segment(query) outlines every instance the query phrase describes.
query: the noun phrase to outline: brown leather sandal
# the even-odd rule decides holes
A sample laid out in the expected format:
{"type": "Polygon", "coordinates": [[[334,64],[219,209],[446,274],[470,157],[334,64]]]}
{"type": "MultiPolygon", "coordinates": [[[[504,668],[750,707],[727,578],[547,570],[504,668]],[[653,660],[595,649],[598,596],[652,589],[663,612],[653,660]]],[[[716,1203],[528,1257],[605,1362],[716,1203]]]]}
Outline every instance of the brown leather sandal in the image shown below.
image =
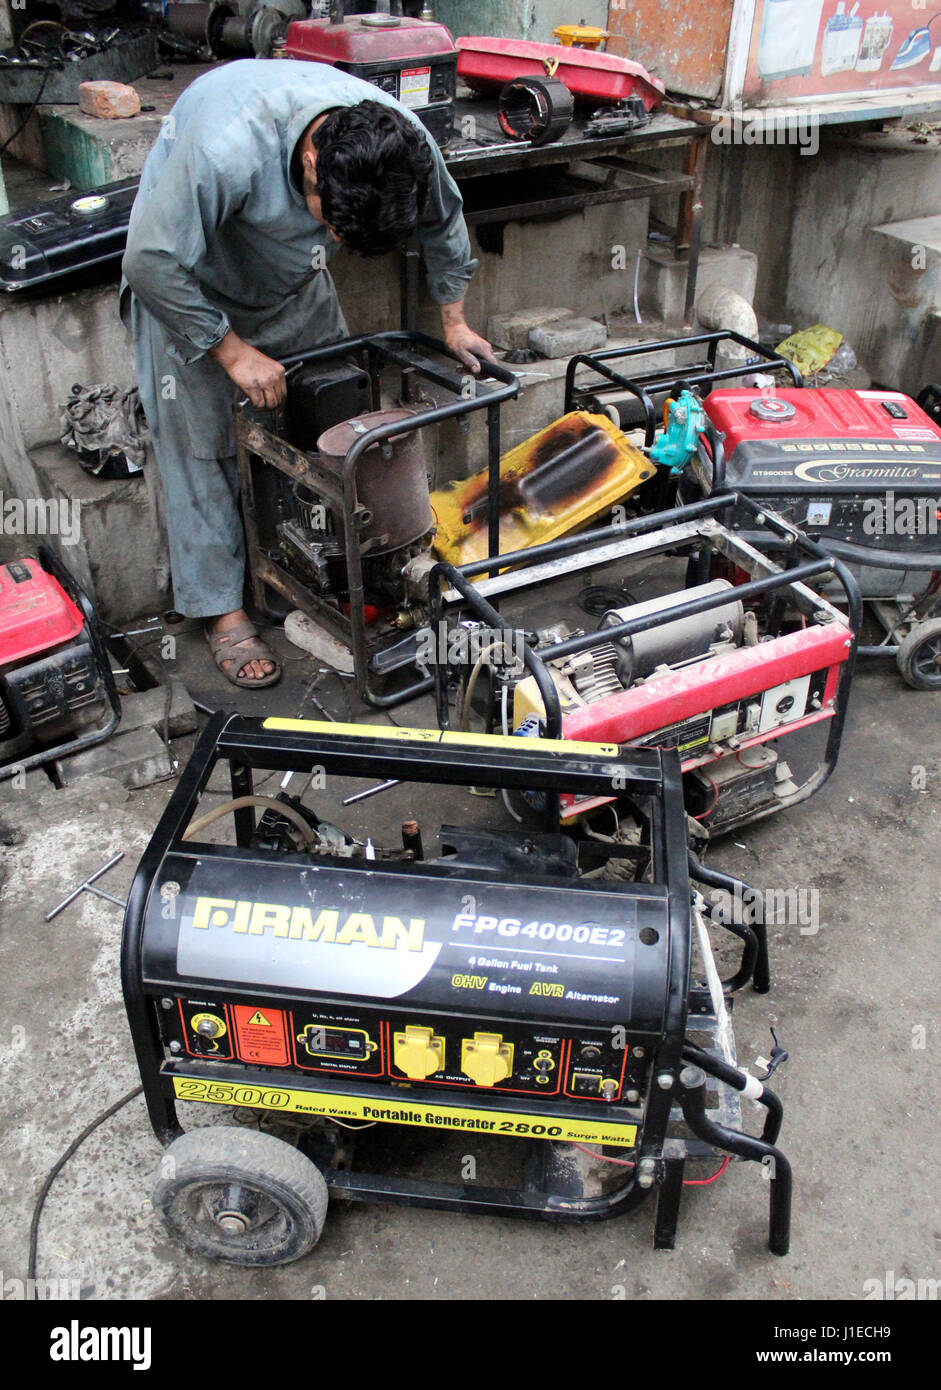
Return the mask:
{"type": "Polygon", "coordinates": [[[272,685],[281,679],[282,666],[268,644],[259,638],[257,631],[248,620],[221,632],[212,632],[206,629],[205,634],[211,652],[218,668],[231,683],[240,688],[262,688],[272,685]],[[261,677],[241,676],[237,674],[254,659],[273,663],[274,670],[261,677]],[[240,643],[246,644],[237,651],[232,649],[240,643]],[[230,669],[226,669],[224,662],[231,663],[230,669]]]}

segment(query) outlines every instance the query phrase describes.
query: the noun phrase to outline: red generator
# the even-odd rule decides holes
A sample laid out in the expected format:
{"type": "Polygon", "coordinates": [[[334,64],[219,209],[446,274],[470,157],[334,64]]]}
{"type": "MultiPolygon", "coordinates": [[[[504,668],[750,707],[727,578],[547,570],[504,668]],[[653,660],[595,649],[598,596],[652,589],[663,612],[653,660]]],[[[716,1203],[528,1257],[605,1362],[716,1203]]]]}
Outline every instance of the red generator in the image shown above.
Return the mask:
{"type": "Polygon", "coordinates": [[[23,558],[0,565],[0,780],[106,739],[116,727],[120,716],[120,704],[110,666],[91,603],[65,568],[46,546],[39,546],[39,559],[23,558]]]}
{"type": "Polygon", "coordinates": [[[332,0],[330,19],[295,20],[288,26],[285,55],[289,58],[325,63],[370,82],[415,112],[440,147],[446,145],[452,136],[458,53],[450,34],[445,25],[413,18],[382,13],[343,16],[342,0],[332,0]]]}
{"type": "MultiPolygon", "coordinates": [[[[905,682],[918,689],[941,689],[941,386],[926,386],[916,399],[890,389],[807,388],[794,365],[735,333],[718,332],[642,345],[643,357],[669,352],[672,364],[633,376],[629,364],[636,349],[613,349],[571,361],[565,407],[614,410],[623,428],[646,423],[649,444],[654,444],[651,421],[685,389],[699,395],[711,441],[707,448],[691,447],[685,462],[675,459],[680,501],[734,491],[773,511],[850,567],[869,609],[885,631],[882,642],[858,647],[860,655],[894,657],[905,682]],[[725,385],[728,381],[783,367],[794,385],[725,385]],[[734,344],[740,366],[716,365],[734,344]],[[596,368],[601,378],[574,382],[578,369],[596,368]],[[704,350],[704,361],[683,360],[704,350]]],[[[728,524],[749,540],[774,541],[741,507],[727,516],[728,524]]]]}
{"type": "MultiPolygon", "coordinates": [[[[487,724],[511,733],[622,746],[675,748],[680,754],[687,811],[704,839],[803,802],[821,787],[836,764],[847,708],[862,601],[849,569],[771,513],[765,515],[768,534],[789,544],[788,568],[782,568],[723,523],[736,499],[724,496],[568,537],[500,557],[513,567],[487,579],[488,561],[436,570],[444,591],[431,586],[431,631],[449,636],[433,645],[451,655],[467,649],[458,691],[459,723],[468,728],[473,697],[487,724]],[[636,603],[624,589],[655,557],[688,557],[685,586],[636,603]],[[816,725],[826,727],[825,749],[798,772],[779,750],[790,746],[807,763],[807,748],[796,749],[794,736],[816,725]],[[831,578],[839,585],[849,618],[809,586],[831,578]],[[572,604],[572,581],[590,575],[593,581],[582,597],[572,604]],[[596,624],[571,622],[573,607],[601,618],[596,624]]],[[[616,794],[587,800],[563,795],[561,813],[567,821],[617,801],[616,794]]],[[[450,725],[447,664],[435,665],[439,724],[450,725]]],[[[761,512],[755,503],[740,499],[753,525],[761,512]]]]}

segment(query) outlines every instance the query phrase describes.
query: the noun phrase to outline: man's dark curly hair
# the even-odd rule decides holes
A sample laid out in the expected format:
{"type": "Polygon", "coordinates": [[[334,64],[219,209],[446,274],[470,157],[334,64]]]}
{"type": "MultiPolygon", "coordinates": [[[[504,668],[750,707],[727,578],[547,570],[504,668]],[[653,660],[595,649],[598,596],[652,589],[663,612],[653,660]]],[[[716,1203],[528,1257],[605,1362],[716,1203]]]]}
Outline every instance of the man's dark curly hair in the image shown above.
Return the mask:
{"type": "Polygon", "coordinates": [[[346,246],[364,256],[378,256],[401,246],[417,226],[425,204],[433,160],[426,138],[411,120],[387,105],[367,99],[355,105],[332,112],[310,138],[317,153],[316,178],[324,218],[346,246]]]}

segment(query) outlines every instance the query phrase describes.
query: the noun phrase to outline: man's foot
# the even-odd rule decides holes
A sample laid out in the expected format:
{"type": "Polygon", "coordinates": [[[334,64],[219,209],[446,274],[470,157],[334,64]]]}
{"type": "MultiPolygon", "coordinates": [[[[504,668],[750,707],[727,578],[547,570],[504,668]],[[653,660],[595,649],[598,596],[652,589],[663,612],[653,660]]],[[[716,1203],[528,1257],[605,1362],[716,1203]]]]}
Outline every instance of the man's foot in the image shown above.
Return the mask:
{"type": "Polygon", "coordinates": [[[217,666],[234,685],[247,688],[267,686],[275,683],[281,676],[280,665],[268,645],[259,639],[257,632],[244,610],[236,610],[209,620],[206,625],[206,637],[217,666]]]}

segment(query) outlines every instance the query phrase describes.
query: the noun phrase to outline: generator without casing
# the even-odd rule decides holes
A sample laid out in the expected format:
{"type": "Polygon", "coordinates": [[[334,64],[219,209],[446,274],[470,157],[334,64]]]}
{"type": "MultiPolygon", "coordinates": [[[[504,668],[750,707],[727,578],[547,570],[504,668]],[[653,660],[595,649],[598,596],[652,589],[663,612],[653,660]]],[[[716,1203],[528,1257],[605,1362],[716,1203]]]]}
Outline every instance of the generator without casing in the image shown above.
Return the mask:
{"type": "MultiPolygon", "coordinates": [[[[736,492],[501,557],[511,562],[502,574],[486,578],[486,561],[457,570],[444,564],[432,577],[432,631],[443,625],[451,640],[438,642],[438,651],[459,652],[460,633],[480,655],[479,663],[466,662],[460,677],[462,716],[484,663],[491,681],[491,712],[507,732],[677,749],[684,773],[687,809],[705,838],[800,803],[818,790],[836,765],[846,712],[862,604],[848,568],[775,516],[736,492]],[[667,555],[688,555],[687,587],[643,601],[607,607],[596,626],[574,627],[563,601],[553,621],[526,633],[522,663],[519,641],[506,640],[507,652],[488,650],[474,627],[500,632],[514,611],[526,613],[526,600],[580,574],[614,565],[627,582],[637,564],[667,555]],[[824,755],[799,785],[778,750],[781,739],[816,725],[828,725],[824,755]],[[788,545],[787,569],[729,527],[726,519],[743,513],[757,530],[788,545]],[[833,577],[842,590],[850,618],[806,586],[812,579],[833,577]]],[[[563,816],[568,820],[617,801],[610,794],[597,800],[563,797],[563,816]]],[[[435,667],[439,723],[447,728],[449,668],[441,661],[435,667]]]]}
{"type": "Polygon", "coordinates": [[[574,743],[539,745],[516,739],[217,715],[207,727],[141,861],[129,896],[122,949],[123,990],[151,1122],[169,1154],[153,1199],[175,1235],[196,1253],[262,1266],[298,1258],[320,1237],[327,1196],[553,1219],[611,1217],[658,1190],[656,1244],[672,1247],[685,1162],[722,1151],[772,1165],[770,1249],[786,1253],[791,1171],[775,1145],[782,1116],[776,1096],[736,1066],[726,994],[752,977],[760,943],[749,930],[742,967],[732,981],[720,982],[703,920],[692,904],[678,763],[671,754],[574,743]],[[468,788],[473,785],[535,787],[545,794],[544,829],[522,833],[443,825],[438,852],[426,858],[418,824],[406,823],[401,847],[384,845],[379,834],[358,840],[320,818],[297,797],[273,800],[256,826],[251,773],[261,768],[468,788]],[[358,1124],[404,1127],[483,1140],[516,1139],[524,1175],[516,1186],[362,1171],[354,1161],[358,1124]],[[651,837],[644,853],[587,846],[593,870],[618,857],[622,872],[608,879],[587,876],[575,840],[559,833],[558,791],[597,795],[617,774],[647,809],[651,837]],[[222,1125],[182,1133],[176,1105],[188,1099],[233,1106],[295,1124],[298,1148],[275,1136],[222,1125]],[[235,801],[193,822],[201,793],[219,762],[229,764],[235,801]],[[739,1095],[761,1102],[767,1117],[760,1139],[740,1131],[739,1095]],[[233,813],[235,846],[199,839],[203,825],[233,813]],[[615,1166],[600,1156],[610,1146],[619,1152],[615,1166]]]}

